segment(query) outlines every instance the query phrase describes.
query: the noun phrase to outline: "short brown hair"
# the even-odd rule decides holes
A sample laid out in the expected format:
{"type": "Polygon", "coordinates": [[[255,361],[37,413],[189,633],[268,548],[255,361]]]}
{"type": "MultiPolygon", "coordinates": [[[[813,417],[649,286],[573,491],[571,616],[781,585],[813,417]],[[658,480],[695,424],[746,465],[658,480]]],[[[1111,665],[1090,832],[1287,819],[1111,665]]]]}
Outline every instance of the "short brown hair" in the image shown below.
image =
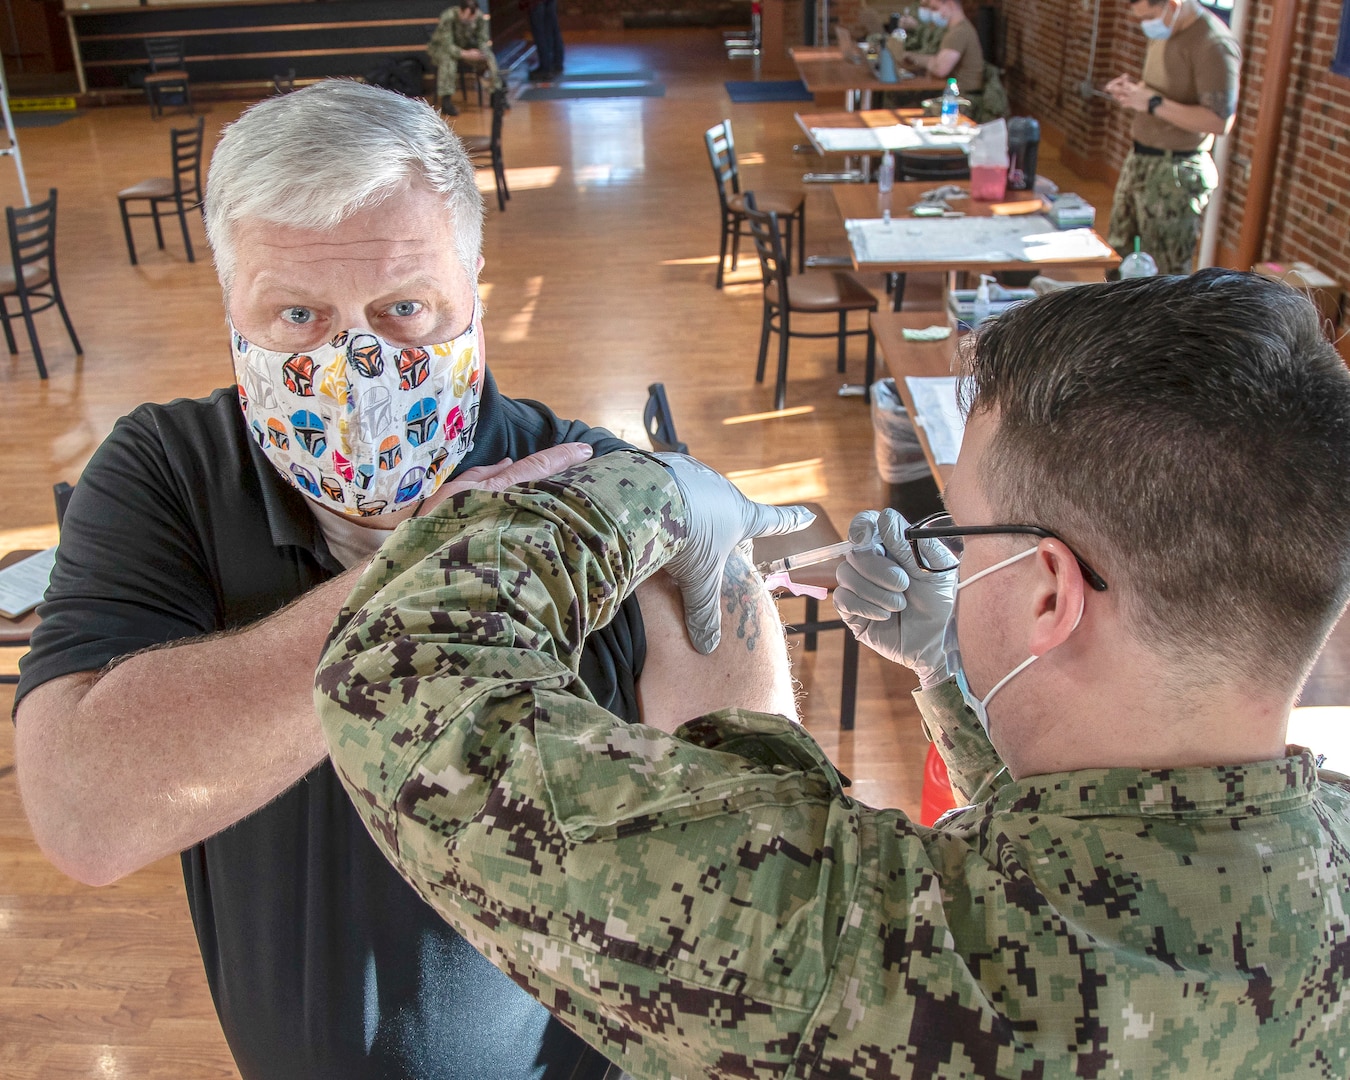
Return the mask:
{"type": "Polygon", "coordinates": [[[1058,533],[1110,582],[1141,641],[1179,660],[1203,682],[1250,675],[1257,663],[1268,674],[1301,682],[1350,594],[1350,372],[1320,331],[1317,313],[1306,297],[1279,282],[1217,268],[1186,277],[1158,277],[1079,287],[1027,302],[986,325],[965,354],[962,395],[971,411],[995,413],[999,426],[989,445],[981,482],[989,502],[1006,521],[1041,525],[1058,533]]]}

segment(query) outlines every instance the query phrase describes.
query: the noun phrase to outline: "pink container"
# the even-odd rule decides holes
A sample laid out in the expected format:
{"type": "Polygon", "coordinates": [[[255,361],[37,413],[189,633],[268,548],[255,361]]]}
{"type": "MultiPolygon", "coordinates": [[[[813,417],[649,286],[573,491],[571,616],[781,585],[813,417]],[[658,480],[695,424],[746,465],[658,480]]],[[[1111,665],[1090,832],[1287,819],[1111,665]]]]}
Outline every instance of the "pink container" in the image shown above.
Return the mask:
{"type": "Polygon", "coordinates": [[[1003,200],[1006,194],[1008,171],[1007,165],[999,166],[976,165],[971,167],[970,189],[972,198],[976,200],[995,202],[1003,200]]]}

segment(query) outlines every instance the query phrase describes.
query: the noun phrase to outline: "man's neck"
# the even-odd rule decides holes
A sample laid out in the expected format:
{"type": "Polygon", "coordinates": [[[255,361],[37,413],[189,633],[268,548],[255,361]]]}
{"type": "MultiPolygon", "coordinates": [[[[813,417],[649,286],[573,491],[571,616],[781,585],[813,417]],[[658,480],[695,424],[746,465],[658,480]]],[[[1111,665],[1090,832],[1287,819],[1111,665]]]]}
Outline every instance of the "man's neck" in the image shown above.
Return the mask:
{"type": "Polygon", "coordinates": [[[1296,692],[1243,683],[1189,681],[1137,645],[1132,647],[1117,641],[1109,664],[1100,670],[1048,653],[996,697],[990,707],[992,737],[1014,777],[1097,768],[1144,768],[1237,765],[1282,757],[1285,751],[1285,731],[1296,692]]]}

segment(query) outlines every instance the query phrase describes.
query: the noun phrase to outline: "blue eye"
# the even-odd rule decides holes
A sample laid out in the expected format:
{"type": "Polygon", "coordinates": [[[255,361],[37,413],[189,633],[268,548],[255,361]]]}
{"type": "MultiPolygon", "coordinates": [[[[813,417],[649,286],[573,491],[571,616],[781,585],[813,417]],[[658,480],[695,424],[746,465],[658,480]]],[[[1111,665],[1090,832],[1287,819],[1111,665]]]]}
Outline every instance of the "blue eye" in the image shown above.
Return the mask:
{"type": "Polygon", "coordinates": [[[394,304],[389,310],[391,314],[400,317],[407,317],[418,314],[423,307],[420,303],[412,301],[402,301],[394,304]]]}
{"type": "Polygon", "coordinates": [[[302,307],[292,307],[283,310],[281,314],[283,319],[295,325],[306,325],[314,319],[313,313],[310,309],[302,307]]]}

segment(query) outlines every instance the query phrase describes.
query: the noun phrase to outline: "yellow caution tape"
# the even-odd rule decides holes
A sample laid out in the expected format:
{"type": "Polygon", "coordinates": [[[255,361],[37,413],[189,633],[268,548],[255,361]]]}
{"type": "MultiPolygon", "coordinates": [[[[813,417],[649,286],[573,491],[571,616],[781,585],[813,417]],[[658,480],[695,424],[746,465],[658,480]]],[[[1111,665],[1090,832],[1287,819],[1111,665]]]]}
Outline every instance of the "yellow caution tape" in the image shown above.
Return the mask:
{"type": "Polygon", "coordinates": [[[61,111],[74,111],[77,107],[75,98],[68,96],[48,97],[29,98],[11,97],[9,103],[12,112],[61,111]]]}

